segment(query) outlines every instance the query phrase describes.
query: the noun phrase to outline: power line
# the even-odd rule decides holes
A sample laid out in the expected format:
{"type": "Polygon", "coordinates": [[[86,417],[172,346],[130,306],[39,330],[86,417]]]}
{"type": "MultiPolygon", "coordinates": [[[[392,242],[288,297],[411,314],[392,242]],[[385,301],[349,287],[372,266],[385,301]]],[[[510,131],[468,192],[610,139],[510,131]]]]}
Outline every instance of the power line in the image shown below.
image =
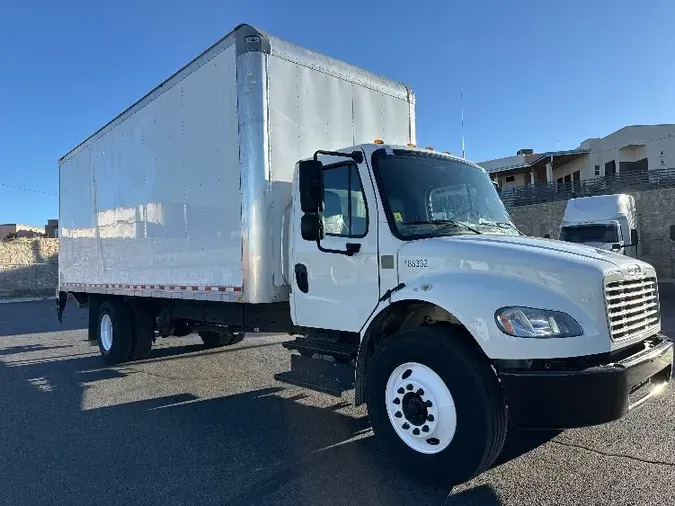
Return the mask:
{"type": "Polygon", "coordinates": [[[39,190],[32,189],[23,187],[15,186],[3,183],[0,183],[0,186],[12,189],[29,192],[47,195],[56,196],[57,196],[57,194],[52,192],[48,192],[39,190]]]}

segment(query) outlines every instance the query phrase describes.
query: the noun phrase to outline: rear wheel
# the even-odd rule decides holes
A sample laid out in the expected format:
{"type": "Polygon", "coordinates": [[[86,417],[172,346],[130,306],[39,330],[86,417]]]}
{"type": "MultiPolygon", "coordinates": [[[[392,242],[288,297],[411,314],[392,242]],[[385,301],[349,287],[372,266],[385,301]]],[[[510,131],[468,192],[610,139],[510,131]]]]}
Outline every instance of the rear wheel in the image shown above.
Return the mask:
{"type": "Polygon", "coordinates": [[[155,322],[154,315],[150,306],[142,302],[137,302],[133,304],[134,324],[134,333],[133,344],[130,356],[130,360],[138,360],[149,357],[154,339],[155,322]]]}
{"type": "Polygon", "coordinates": [[[206,347],[211,348],[234,345],[242,341],[245,337],[245,333],[237,333],[229,331],[218,332],[212,331],[199,331],[199,335],[206,347]]]}
{"type": "Polygon", "coordinates": [[[133,344],[133,314],[131,309],[127,303],[122,300],[112,299],[102,303],[99,311],[97,339],[100,351],[106,362],[113,364],[117,364],[125,362],[129,360],[133,344]]]}
{"type": "Polygon", "coordinates": [[[505,439],[507,422],[506,408],[496,376],[485,357],[464,341],[467,337],[450,328],[429,326],[404,331],[386,340],[376,352],[368,371],[367,400],[369,414],[376,437],[385,451],[400,465],[420,478],[445,486],[461,483],[488,469],[498,457],[505,439]]]}

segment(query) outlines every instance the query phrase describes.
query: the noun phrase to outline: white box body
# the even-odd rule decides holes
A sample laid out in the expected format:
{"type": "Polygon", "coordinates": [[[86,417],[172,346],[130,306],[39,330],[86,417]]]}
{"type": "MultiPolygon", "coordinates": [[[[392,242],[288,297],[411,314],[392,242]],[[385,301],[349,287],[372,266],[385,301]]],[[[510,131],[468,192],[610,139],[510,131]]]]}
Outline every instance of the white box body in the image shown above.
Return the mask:
{"type": "Polygon", "coordinates": [[[281,222],[284,209],[290,204],[293,173],[297,160],[310,157],[317,149],[332,150],[381,138],[392,144],[415,143],[414,96],[408,87],[263,33],[242,24],[59,160],[60,214],[59,289],[64,291],[120,294],[137,296],[265,303],[288,300],[288,289],[282,278],[281,222]]]}

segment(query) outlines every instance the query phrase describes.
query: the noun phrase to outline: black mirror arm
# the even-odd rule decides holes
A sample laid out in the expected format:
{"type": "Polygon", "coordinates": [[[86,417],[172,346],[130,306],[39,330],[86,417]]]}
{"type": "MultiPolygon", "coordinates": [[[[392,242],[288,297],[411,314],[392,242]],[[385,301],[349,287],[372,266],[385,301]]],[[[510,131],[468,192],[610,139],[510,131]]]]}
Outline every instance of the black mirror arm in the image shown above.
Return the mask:
{"type": "Polygon", "coordinates": [[[324,253],[337,254],[342,254],[348,256],[352,256],[360,251],[361,247],[361,243],[346,243],[346,250],[337,250],[328,248],[324,248],[321,244],[318,238],[316,242],[319,250],[324,253]]]}

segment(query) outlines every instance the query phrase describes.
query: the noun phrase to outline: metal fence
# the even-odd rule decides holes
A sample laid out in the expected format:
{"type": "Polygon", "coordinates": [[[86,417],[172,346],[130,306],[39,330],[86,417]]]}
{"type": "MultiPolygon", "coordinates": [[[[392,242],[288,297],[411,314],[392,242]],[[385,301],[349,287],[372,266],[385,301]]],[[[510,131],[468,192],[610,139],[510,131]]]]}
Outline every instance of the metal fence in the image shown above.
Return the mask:
{"type": "Polygon", "coordinates": [[[537,184],[505,189],[500,192],[500,196],[506,207],[515,207],[547,202],[568,200],[572,198],[650,190],[675,187],[675,168],[642,171],[631,171],[587,180],[558,183],[537,184]]]}

